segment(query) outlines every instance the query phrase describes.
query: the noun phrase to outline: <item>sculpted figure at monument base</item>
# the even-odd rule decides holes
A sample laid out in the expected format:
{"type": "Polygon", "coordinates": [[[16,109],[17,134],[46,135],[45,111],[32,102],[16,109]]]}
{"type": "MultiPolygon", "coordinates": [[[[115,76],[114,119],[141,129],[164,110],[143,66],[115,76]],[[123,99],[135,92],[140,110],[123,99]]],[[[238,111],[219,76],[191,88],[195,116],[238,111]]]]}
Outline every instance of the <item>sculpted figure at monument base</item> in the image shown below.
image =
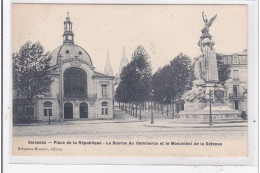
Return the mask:
{"type": "Polygon", "coordinates": [[[207,83],[201,84],[202,80],[195,80],[193,84],[194,84],[193,88],[189,91],[184,94],[183,98],[185,101],[184,107],[184,111],[179,112],[180,118],[184,119],[186,118],[199,119],[203,120],[204,119],[208,119],[210,114],[210,107],[211,105],[212,118],[215,119],[224,119],[222,118],[228,119],[239,118],[239,114],[238,110],[235,110],[225,105],[224,100],[224,86],[214,83],[207,83]],[[210,97],[211,94],[211,99],[210,97]]]}

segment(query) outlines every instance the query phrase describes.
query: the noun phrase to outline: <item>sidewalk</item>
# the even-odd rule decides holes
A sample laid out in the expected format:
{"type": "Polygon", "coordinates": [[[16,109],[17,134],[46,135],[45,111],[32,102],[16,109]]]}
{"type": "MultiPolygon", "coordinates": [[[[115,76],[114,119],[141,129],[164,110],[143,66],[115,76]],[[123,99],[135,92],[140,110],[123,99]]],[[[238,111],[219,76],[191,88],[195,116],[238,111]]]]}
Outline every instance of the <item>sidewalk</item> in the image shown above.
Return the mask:
{"type": "Polygon", "coordinates": [[[185,123],[187,124],[174,123],[168,122],[170,123],[158,122],[154,122],[154,124],[147,123],[143,125],[149,127],[153,127],[170,128],[215,128],[232,127],[247,127],[247,123],[228,123],[214,124],[214,122],[213,121],[213,125],[206,124],[194,123],[185,123]]]}
{"type": "MultiPolygon", "coordinates": [[[[122,111],[117,108],[116,110],[115,108],[114,114],[115,118],[113,119],[103,119],[93,120],[89,119],[69,120],[65,120],[61,122],[51,122],[50,125],[62,125],[85,124],[119,124],[138,123],[135,125],[142,126],[150,127],[171,128],[210,128],[233,127],[247,127],[247,121],[245,120],[231,119],[213,119],[213,124],[214,125],[210,126],[207,119],[200,119],[196,120],[192,119],[180,119],[178,118],[174,119],[170,119],[170,118],[165,115],[167,114],[162,115],[157,113],[153,113],[154,124],[151,124],[151,112],[146,111],[142,111],[142,116],[140,121],[139,116],[136,119],[135,117],[122,111]]],[[[34,126],[49,125],[49,123],[47,122],[35,122],[33,123],[14,124],[14,126],[34,126]]],[[[138,115],[139,115],[139,111],[138,110],[138,115]]]]}
{"type": "Polygon", "coordinates": [[[231,127],[247,127],[248,123],[247,124],[247,120],[237,119],[213,119],[213,125],[209,125],[209,120],[207,119],[180,119],[178,118],[172,119],[169,117],[171,112],[168,113],[168,118],[165,113],[162,115],[157,113],[153,113],[154,124],[151,124],[151,112],[145,111],[143,112],[142,113],[142,119],[144,126],[152,127],[171,128],[212,128],[231,127]]]}
{"type": "MultiPolygon", "coordinates": [[[[118,109],[114,111],[114,119],[75,119],[63,120],[62,122],[56,121],[51,121],[50,125],[62,125],[79,124],[96,124],[113,123],[128,123],[139,122],[141,121],[137,118],[134,118],[134,117],[118,109]]],[[[24,123],[14,124],[14,126],[34,126],[45,125],[49,125],[49,122],[45,121],[44,122],[40,122],[24,123]]]]}

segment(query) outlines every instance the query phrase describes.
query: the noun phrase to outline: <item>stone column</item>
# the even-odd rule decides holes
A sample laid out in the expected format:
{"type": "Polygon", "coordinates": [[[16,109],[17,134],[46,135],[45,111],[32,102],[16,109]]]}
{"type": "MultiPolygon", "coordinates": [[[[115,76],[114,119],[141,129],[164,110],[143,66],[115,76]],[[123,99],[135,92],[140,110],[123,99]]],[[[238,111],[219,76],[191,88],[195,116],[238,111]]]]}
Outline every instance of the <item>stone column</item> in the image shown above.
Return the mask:
{"type": "Polygon", "coordinates": [[[217,82],[219,81],[218,74],[217,66],[216,53],[214,47],[213,47],[215,43],[214,42],[214,41],[207,37],[200,40],[200,44],[201,50],[203,54],[203,64],[204,68],[203,72],[204,78],[206,81],[213,82],[217,82]]]}
{"type": "Polygon", "coordinates": [[[80,102],[76,100],[74,105],[73,112],[73,119],[79,119],[80,117],[80,112],[79,110],[80,106],[79,108],[80,102]]]}

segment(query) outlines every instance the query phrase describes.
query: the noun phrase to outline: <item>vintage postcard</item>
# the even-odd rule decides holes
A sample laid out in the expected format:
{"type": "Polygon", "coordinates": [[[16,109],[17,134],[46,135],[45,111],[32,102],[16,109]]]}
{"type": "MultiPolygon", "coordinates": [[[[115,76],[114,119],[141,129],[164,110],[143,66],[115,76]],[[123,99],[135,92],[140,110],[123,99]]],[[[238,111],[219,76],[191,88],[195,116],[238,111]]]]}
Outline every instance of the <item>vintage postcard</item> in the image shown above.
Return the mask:
{"type": "Polygon", "coordinates": [[[12,107],[12,156],[63,156],[74,157],[78,156],[91,157],[162,157],[173,158],[177,157],[244,158],[248,156],[248,119],[252,116],[248,107],[248,39],[248,5],[127,5],[55,4],[12,4],[12,107]]]}

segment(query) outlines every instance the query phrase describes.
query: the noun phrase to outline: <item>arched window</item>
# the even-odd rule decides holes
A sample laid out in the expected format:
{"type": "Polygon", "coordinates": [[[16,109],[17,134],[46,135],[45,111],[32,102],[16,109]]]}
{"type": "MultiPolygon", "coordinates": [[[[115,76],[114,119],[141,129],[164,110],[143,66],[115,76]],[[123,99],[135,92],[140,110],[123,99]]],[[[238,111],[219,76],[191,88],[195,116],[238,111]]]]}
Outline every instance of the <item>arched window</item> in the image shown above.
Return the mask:
{"type": "Polygon", "coordinates": [[[106,106],[107,108],[108,102],[102,102],[102,106],[106,106]]]}
{"type": "Polygon", "coordinates": [[[87,96],[87,75],[85,71],[79,68],[73,67],[66,70],[65,69],[64,76],[64,96],[67,98],[86,98],[87,96]]]}
{"type": "Polygon", "coordinates": [[[102,115],[108,115],[108,102],[105,101],[101,103],[102,107],[102,115]]]}
{"type": "Polygon", "coordinates": [[[44,116],[52,116],[52,103],[48,101],[46,102],[44,102],[44,116]]]}

